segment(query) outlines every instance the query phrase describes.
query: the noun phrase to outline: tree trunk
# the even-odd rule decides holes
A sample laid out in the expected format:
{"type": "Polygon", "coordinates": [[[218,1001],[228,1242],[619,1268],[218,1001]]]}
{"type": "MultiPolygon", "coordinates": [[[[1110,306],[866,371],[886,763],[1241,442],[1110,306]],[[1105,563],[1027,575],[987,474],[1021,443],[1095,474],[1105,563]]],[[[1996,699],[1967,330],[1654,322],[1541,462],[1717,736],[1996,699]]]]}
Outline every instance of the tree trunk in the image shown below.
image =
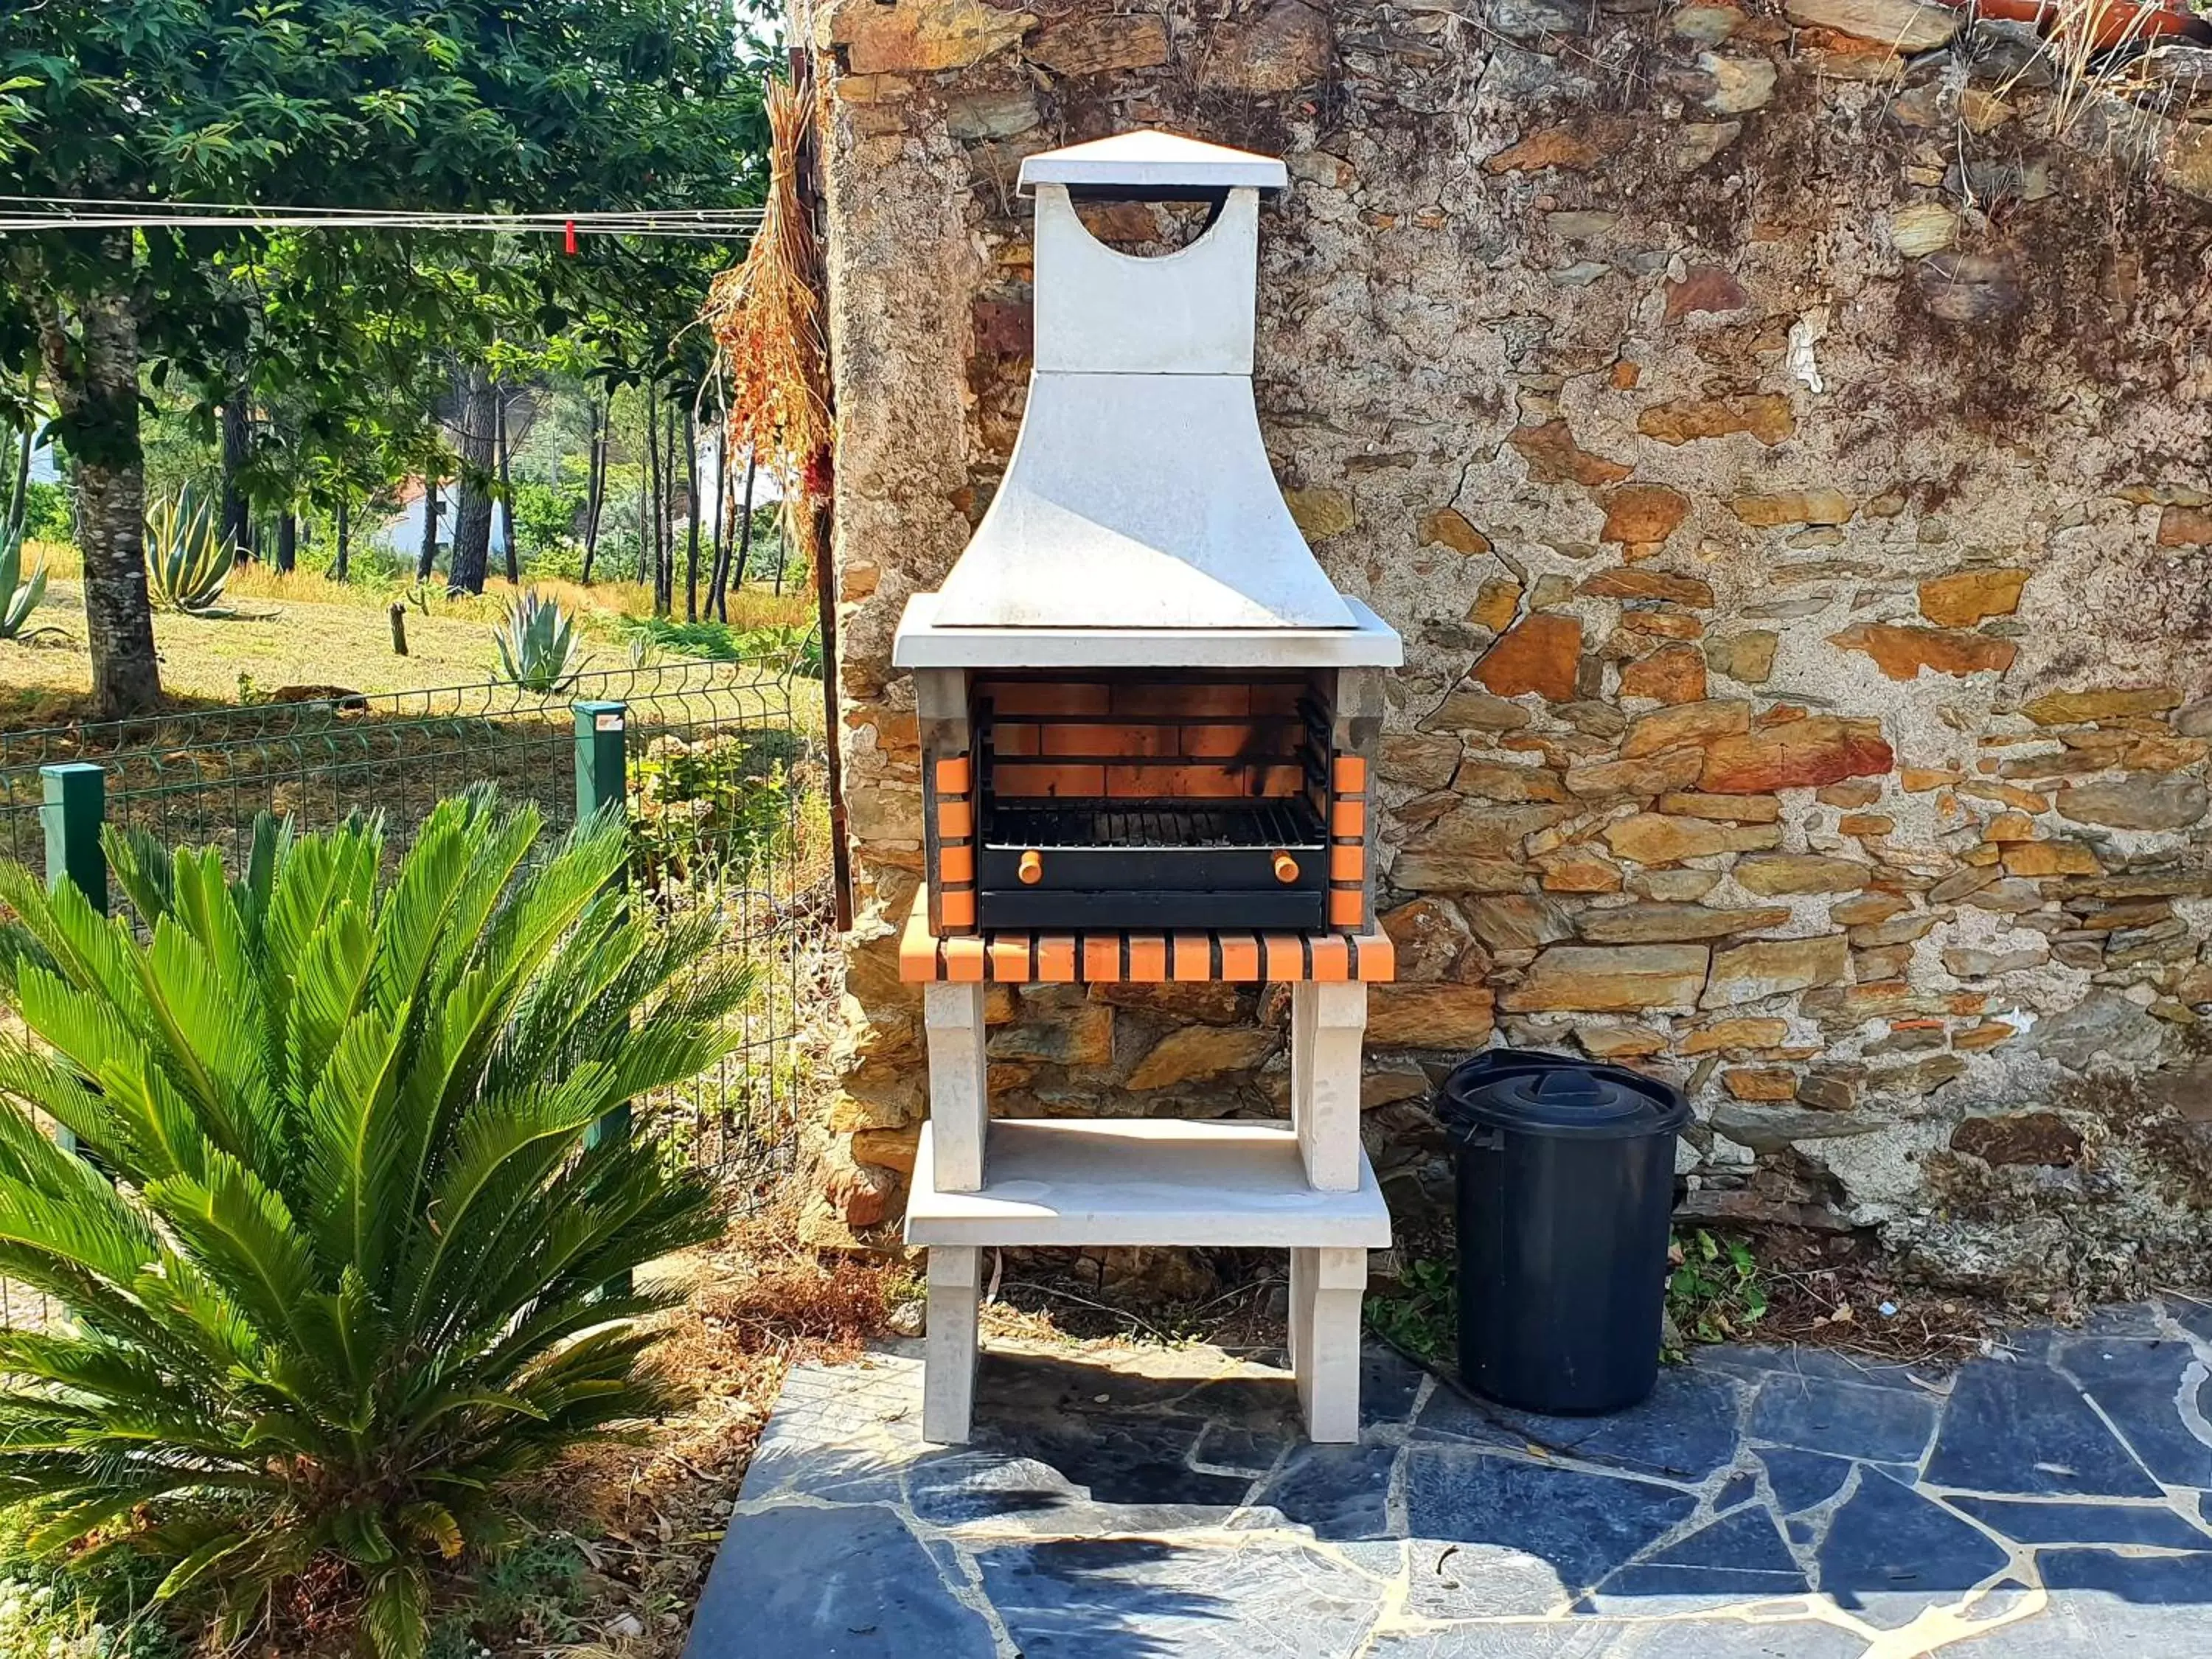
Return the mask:
{"type": "Polygon", "coordinates": [[[732,513],[728,492],[730,442],[727,410],[723,410],[717,422],[714,477],[714,514],[712,526],[710,571],[707,605],[708,615],[726,623],[728,619],[725,595],[728,577],[728,563],[731,550],[732,513]]]}
{"type": "Polygon", "coordinates": [[[701,506],[699,497],[699,471],[697,465],[697,435],[696,416],[688,404],[683,419],[686,448],[687,531],[685,568],[686,622],[698,621],[698,582],[701,545],[701,506]]]}
{"type": "Polygon", "coordinates": [[[38,428],[37,407],[38,365],[34,362],[26,373],[27,422],[20,434],[8,510],[4,519],[0,520],[0,542],[20,538],[27,520],[30,471],[38,428]]]}
{"type": "Polygon", "coordinates": [[[279,574],[290,574],[296,568],[298,522],[295,513],[288,509],[279,515],[276,528],[275,567],[279,574]]]}
{"type": "Polygon", "coordinates": [[[598,543],[605,496],[612,410],[612,393],[609,393],[604,408],[595,404],[592,410],[592,432],[587,463],[587,498],[584,529],[584,553],[581,569],[583,584],[590,585],[598,543]]]}
{"type": "MultiPolygon", "coordinates": [[[[74,461],[94,711],[100,718],[121,718],[153,712],[160,703],[161,688],[144,564],[144,479],[139,424],[138,342],[136,319],[127,295],[106,292],[82,301],[70,316],[50,315],[42,321],[42,348],[61,412],[60,434],[74,461]]],[[[104,250],[118,273],[131,270],[134,254],[128,234],[106,239],[104,250]]]]}
{"type": "MultiPolygon", "coordinates": [[[[740,513],[738,548],[733,564],[732,591],[741,591],[749,561],[753,532],[754,500],[757,470],[757,453],[749,447],[740,513]]],[[[781,592],[781,570],[779,567],[777,592],[781,592]]]]}
{"type": "Polygon", "coordinates": [[[250,395],[241,368],[234,369],[234,382],[226,393],[221,413],[222,465],[220,535],[224,544],[239,548],[242,560],[252,557],[253,541],[250,504],[244,495],[242,476],[249,459],[251,439],[250,395]]]}
{"type": "Polygon", "coordinates": [[[672,402],[665,407],[663,441],[662,493],[655,520],[658,542],[654,597],[655,614],[665,617],[672,612],[675,532],[673,501],[678,479],[675,453],[678,439],[678,413],[672,402]]]}
{"type": "Polygon", "coordinates": [[[493,513],[492,486],[498,396],[483,367],[471,364],[466,373],[460,416],[461,476],[448,569],[450,591],[479,595],[483,592],[488,569],[493,513]]]}
{"type": "Polygon", "coordinates": [[[780,526],[776,563],[774,581],[774,592],[780,596],[783,591],[787,565],[791,540],[790,527],[793,514],[797,510],[787,497],[784,507],[784,520],[780,526]]]}
{"type": "Polygon", "coordinates": [[[438,522],[441,507],[441,481],[434,471],[426,473],[424,479],[424,520],[417,572],[417,581],[427,581],[435,568],[438,522]]]}
{"type": "Polygon", "coordinates": [[[504,547],[506,578],[510,584],[519,586],[521,580],[514,526],[507,405],[504,396],[496,399],[495,443],[499,491],[500,525],[504,547]]]}
{"type": "Polygon", "coordinates": [[[637,581],[643,586],[652,577],[657,545],[657,527],[654,522],[659,496],[658,466],[658,407],[653,388],[648,384],[645,396],[645,453],[641,463],[638,528],[640,544],[637,581]]]}
{"type": "Polygon", "coordinates": [[[341,495],[335,507],[335,549],[332,573],[333,580],[341,584],[348,582],[349,576],[349,504],[345,497],[341,495]]]}

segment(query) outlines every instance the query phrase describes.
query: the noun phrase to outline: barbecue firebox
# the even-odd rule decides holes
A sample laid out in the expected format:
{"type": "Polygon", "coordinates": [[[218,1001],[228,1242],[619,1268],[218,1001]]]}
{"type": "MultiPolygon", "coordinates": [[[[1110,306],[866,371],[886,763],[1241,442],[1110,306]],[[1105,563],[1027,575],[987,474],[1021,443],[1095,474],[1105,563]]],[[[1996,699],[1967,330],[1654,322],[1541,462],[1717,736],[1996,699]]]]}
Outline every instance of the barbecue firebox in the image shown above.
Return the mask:
{"type": "MultiPolygon", "coordinates": [[[[1251,927],[1318,929],[1329,924],[1328,768],[1332,687],[1318,676],[1215,677],[1101,672],[1081,678],[975,676],[969,696],[976,769],[975,924],[980,927],[1251,927]]],[[[1361,921],[1364,853],[1352,846],[1342,921],[1361,921]]]]}
{"type": "Polygon", "coordinates": [[[1251,386],[1260,198],[1287,185],[1282,162],[1159,134],[1137,133],[1029,159],[1021,187],[1036,198],[1036,358],[1024,423],[1005,480],[942,590],[909,599],[894,659],[913,672],[924,759],[925,882],[902,947],[902,973],[924,984],[932,1097],[908,1211],[908,1239],[931,1249],[927,1436],[964,1440],[971,1407],[978,1249],[985,1244],[1245,1245],[1290,1250],[1292,1363],[1316,1439],[1356,1437],[1358,1320],[1366,1249],[1388,1244],[1389,1218],[1358,1139],[1358,1077],[1368,982],[1390,977],[1393,953],[1373,919],[1370,788],[1382,708],[1381,673],[1402,656],[1395,632],[1330,584],[1290,519],[1261,441],[1251,386]],[[1284,981],[1291,987],[1291,1123],[990,1120],[982,1054],[985,984],[1167,981],[1284,981]],[[1207,202],[1213,218],[1191,246],[1159,258],[1128,258],[1091,240],[1077,201],[1207,202]]]}

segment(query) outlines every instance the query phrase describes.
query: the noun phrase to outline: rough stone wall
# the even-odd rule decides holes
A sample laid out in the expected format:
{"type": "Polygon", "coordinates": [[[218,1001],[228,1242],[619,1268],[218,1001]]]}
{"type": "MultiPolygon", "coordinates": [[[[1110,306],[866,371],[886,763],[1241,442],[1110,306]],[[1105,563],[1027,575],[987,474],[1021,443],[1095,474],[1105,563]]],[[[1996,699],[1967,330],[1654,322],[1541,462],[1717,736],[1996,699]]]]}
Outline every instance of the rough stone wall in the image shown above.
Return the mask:
{"type": "MultiPolygon", "coordinates": [[[[1374,995],[1367,1138],[1401,1212],[1441,1196],[1445,1168],[1419,1102],[1452,1055],[1490,1040],[1575,1047],[1681,1079],[1698,1105],[1684,1164],[1692,1218],[1875,1229],[1937,1279],[2104,1289],[2200,1267],[2212,1179],[2212,1104],[2196,1040],[2211,997],[2205,755],[2212,732],[2212,353],[2206,260],[2212,174],[2212,53],[2170,48],[2143,68],[2163,116],[2090,88],[2062,135],[2051,78],[2027,31],[1902,0],[1705,0],[1101,3],[843,0],[812,19],[826,79],[846,741],[863,915],[851,951],[848,1080],[829,1117],[822,1237],[894,1218],[925,1101],[916,996],[896,982],[892,945],[921,868],[912,690],[888,665],[902,603],[941,580],[1004,469],[1027,373],[1029,224],[1012,184],[1023,155],[1147,124],[1288,155],[1295,187],[1264,221],[1260,395],[1264,432],[1294,510],[1331,575],[1406,635],[1383,750],[1383,896],[1405,981],[1374,995]]],[[[1224,987],[994,989],[992,1088],[1000,1112],[1274,1113],[1287,1095],[1280,999],[1224,987]]],[[[1098,228],[1139,244],[1169,234],[1141,207],[1098,228]]]]}

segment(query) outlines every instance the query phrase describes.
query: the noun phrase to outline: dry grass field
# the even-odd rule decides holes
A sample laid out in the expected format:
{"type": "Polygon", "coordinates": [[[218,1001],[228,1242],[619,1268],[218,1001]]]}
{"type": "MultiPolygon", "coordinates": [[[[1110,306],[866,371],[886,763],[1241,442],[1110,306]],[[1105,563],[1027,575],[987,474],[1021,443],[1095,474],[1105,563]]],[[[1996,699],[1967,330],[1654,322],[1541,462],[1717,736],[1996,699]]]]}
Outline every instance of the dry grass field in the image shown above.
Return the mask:
{"type": "MultiPolygon", "coordinates": [[[[193,617],[157,611],[154,623],[164,689],[178,704],[217,706],[260,700],[293,686],[341,687],[366,694],[483,683],[495,677],[498,662],[491,633],[517,590],[498,580],[480,598],[450,598],[434,584],[420,601],[386,586],[337,584],[317,574],[280,574],[257,564],[237,571],[225,588],[223,617],[193,617]],[[396,599],[406,602],[407,656],[393,652],[387,608],[396,599]]],[[[33,622],[60,630],[31,641],[0,641],[0,729],[65,722],[80,714],[90,684],[76,552],[64,544],[32,544],[25,563],[43,556],[51,579],[46,597],[33,622]]],[[[650,588],[631,582],[574,583],[558,580],[531,584],[558,599],[583,623],[594,667],[614,669],[630,661],[620,619],[652,612],[650,588]]],[[[811,615],[811,596],[747,590],[732,598],[730,619],[736,629],[804,624],[811,615]]]]}

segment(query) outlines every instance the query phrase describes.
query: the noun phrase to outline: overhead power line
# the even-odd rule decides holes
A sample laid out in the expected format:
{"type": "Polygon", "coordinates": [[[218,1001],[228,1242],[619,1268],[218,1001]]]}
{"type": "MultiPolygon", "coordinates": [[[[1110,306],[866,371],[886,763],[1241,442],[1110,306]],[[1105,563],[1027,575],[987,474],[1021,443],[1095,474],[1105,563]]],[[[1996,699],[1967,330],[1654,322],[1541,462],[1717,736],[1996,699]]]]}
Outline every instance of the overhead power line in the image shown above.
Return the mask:
{"type": "Polygon", "coordinates": [[[410,230],[733,240],[747,237],[761,224],[762,210],[757,208],[611,210],[538,212],[453,212],[295,206],[270,207],[248,204],[158,203],[131,200],[0,196],[0,231],[154,229],[317,228],[410,230]]]}

